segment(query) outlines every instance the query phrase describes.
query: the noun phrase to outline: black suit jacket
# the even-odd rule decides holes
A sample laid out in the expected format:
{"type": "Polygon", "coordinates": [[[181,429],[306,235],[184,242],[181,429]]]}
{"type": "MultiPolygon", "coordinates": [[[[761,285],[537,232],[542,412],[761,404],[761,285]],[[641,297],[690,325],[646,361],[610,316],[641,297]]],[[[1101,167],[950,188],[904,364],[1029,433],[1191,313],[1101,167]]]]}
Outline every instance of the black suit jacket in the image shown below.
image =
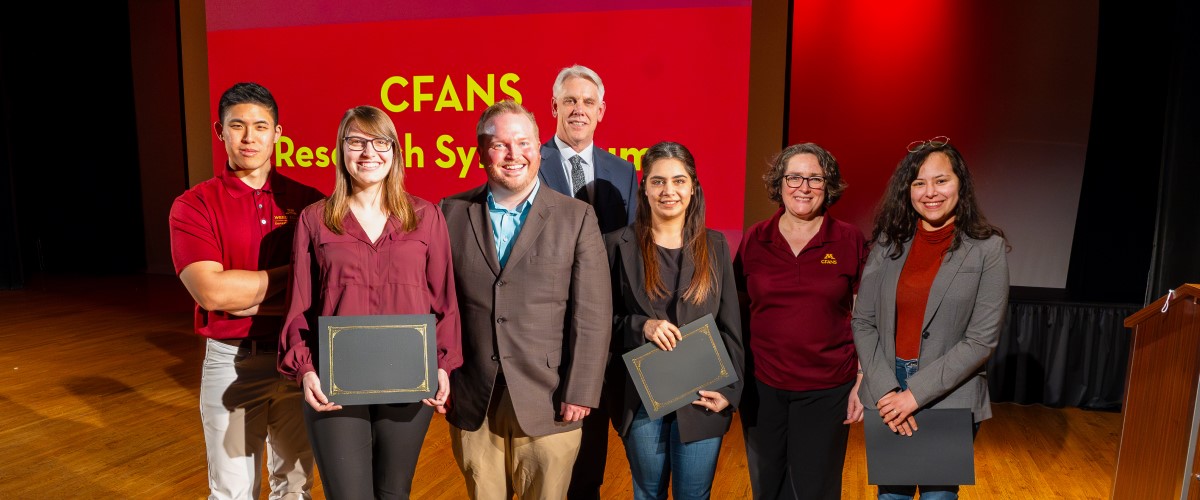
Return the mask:
{"type": "MultiPolygon", "coordinates": [[[[637,198],[637,177],[633,164],[610,153],[594,145],[593,150],[595,175],[592,204],[595,208],[601,233],[608,233],[622,228],[632,223],[636,214],[637,198]]],[[[551,139],[540,147],[542,160],[539,175],[543,184],[560,193],[572,196],[569,180],[562,168],[563,158],[559,152],[555,138],[551,139]]]]}
{"type": "MultiPolygon", "coordinates": [[[[620,435],[626,436],[641,400],[620,355],[646,343],[642,328],[649,319],[668,319],[657,316],[643,286],[645,273],[634,227],[629,227],[605,235],[605,244],[612,273],[613,311],[614,315],[611,347],[612,359],[606,372],[604,401],[611,416],[614,427],[620,435]]],[[[738,381],[719,390],[731,405],[719,413],[709,413],[700,407],[690,404],[675,411],[682,442],[690,442],[724,435],[729,429],[734,411],[740,401],[744,377],[744,349],[741,333],[740,310],[729,247],[722,233],[708,229],[707,235],[712,263],[716,271],[716,291],[700,304],[693,304],[682,298],[676,304],[677,319],[682,324],[687,324],[709,313],[713,315],[737,374],[738,381]]],[[[681,286],[690,282],[695,272],[695,264],[685,248],[681,265],[679,280],[681,286]]]]}

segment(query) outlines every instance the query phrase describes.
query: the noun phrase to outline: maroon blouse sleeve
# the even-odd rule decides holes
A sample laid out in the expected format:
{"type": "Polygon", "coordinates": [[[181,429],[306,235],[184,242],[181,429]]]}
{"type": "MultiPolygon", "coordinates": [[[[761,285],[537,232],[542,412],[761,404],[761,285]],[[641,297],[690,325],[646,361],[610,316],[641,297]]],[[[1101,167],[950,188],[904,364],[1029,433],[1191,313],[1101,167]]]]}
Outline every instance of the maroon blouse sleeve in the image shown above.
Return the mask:
{"type": "Polygon", "coordinates": [[[309,323],[307,314],[312,306],[312,284],[313,236],[321,227],[321,216],[323,204],[311,205],[303,211],[293,241],[291,276],[288,288],[287,307],[279,340],[278,370],[281,374],[298,382],[302,380],[304,374],[310,371],[315,371],[310,348],[305,339],[312,327],[309,323]]]}
{"type": "Polygon", "coordinates": [[[423,217],[429,225],[430,236],[425,274],[427,278],[430,296],[431,311],[436,317],[438,367],[449,373],[463,364],[461,349],[461,324],[456,293],[449,237],[445,219],[439,207],[429,204],[423,217]]]}

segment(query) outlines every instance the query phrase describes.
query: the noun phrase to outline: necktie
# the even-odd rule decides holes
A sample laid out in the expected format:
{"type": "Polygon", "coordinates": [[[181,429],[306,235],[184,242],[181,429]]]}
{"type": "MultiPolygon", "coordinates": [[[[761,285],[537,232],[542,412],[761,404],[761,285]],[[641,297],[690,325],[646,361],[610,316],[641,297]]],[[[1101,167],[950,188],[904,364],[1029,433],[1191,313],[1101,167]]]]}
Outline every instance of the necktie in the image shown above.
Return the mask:
{"type": "Polygon", "coordinates": [[[586,180],[582,165],[583,161],[579,155],[575,155],[568,159],[572,166],[571,174],[574,193],[574,197],[581,200],[587,201],[586,180]]]}

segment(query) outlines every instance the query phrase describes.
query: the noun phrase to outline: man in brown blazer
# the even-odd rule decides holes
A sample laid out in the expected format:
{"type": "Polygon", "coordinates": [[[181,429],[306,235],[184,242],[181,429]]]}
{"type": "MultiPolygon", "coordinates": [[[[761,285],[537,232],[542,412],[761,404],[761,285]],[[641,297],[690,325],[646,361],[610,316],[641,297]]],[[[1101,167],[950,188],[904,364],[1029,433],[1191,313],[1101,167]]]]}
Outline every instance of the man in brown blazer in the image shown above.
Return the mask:
{"type": "Polygon", "coordinates": [[[541,498],[564,499],[580,443],[582,420],[599,402],[612,324],[611,294],[606,255],[595,213],[589,204],[539,186],[540,142],[534,115],[517,103],[503,100],[484,111],[476,127],[480,156],[488,176],[487,184],[441,201],[452,243],[457,294],[462,317],[464,365],[452,374],[448,417],[454,454],[472,499],[541,498]]]}

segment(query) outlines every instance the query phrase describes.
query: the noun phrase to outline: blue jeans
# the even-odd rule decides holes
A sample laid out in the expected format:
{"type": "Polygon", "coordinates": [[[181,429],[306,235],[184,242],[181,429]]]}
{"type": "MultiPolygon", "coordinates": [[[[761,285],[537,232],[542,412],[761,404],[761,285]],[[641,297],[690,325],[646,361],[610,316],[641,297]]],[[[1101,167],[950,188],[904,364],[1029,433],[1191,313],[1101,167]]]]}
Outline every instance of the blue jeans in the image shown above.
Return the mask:
{"type": "Polygon", "coordinates": [[[633,420],[630,429],[623,440],[631,471],[633,490],[635,500],[666,500],[669,483],[675,500],[709,499],[722,438],[716,437],[688,443],[681,443],[679,435],[678,425],[674,412],[661,419],[650,420],[644,407],[640,407],[633,420]]]}
{"type": "MultiPolygon", "coordinates": [[[[878,499],[883,500],[912,500],[918,491],[918,485],[878,485],[878,499]]],[[[920,500],[956,500],[958,496],[958,485],[920,485],[920,500]]],[[[916,373],[918,369],[918,360],[907,360],[900,358],[896,358],[896,377],[901,390],[907,389],[907,378],[916,373]]]]}
{"type": "Polygon", "coordinates": [[[895,369],[896,377],[901,391],[906,390],[907,388],[907,378],[916,373],[918,369],[918,360],[907,360],[900,358],[896,358],[895,369]]]}

